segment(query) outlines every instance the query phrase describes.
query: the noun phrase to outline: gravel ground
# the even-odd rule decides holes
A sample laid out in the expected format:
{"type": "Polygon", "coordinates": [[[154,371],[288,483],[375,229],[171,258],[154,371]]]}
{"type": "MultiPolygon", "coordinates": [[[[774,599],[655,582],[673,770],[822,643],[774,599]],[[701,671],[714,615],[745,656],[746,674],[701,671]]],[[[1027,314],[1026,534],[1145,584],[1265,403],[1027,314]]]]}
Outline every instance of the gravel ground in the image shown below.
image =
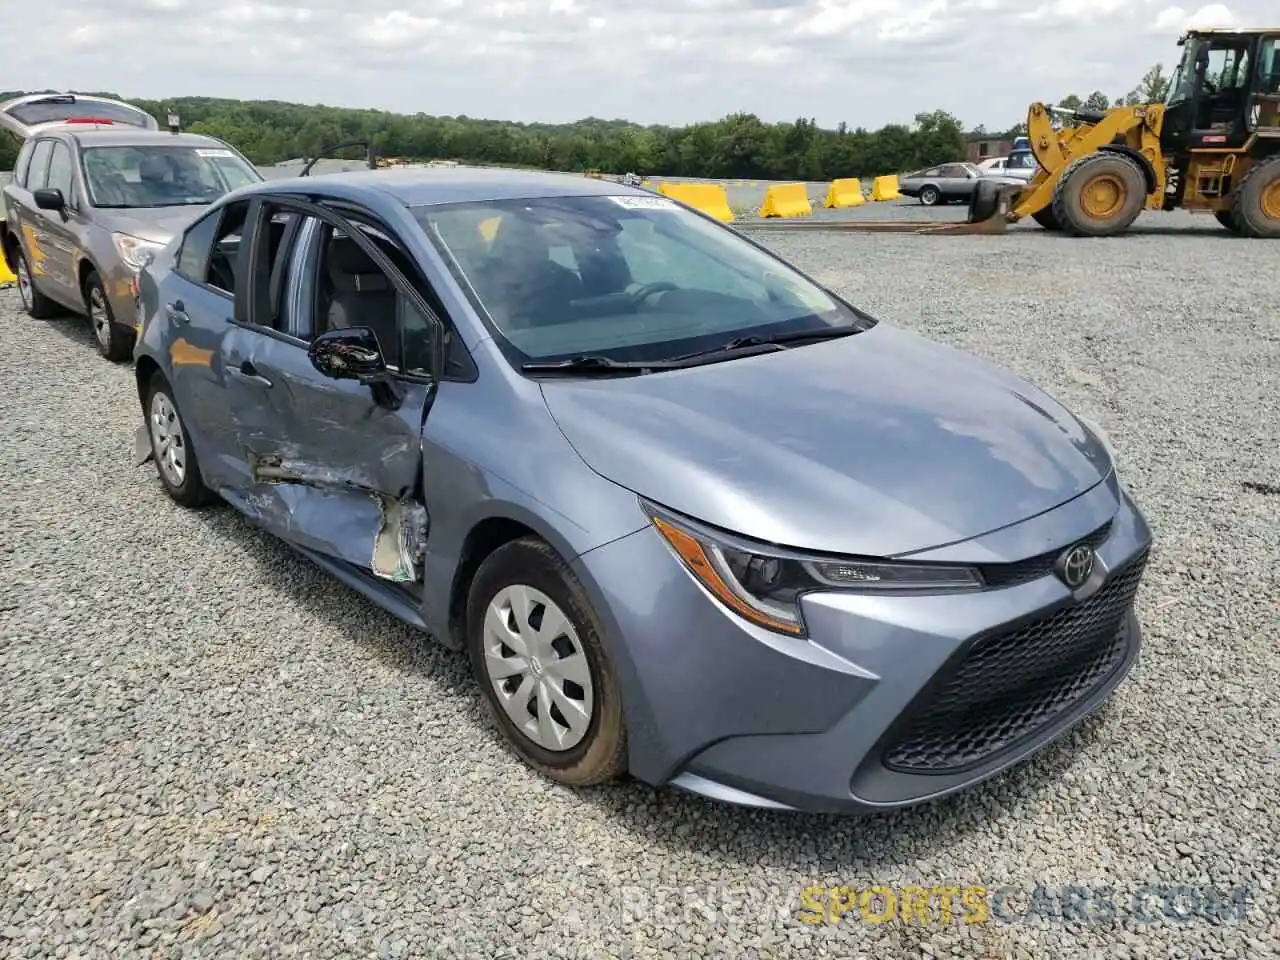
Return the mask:
{"type": "Polygon", "coordinates": [[[960,797],[906,812],[860,820],[743,811],[630,783],[573,795],[525,771],[483,721],[460,657],[433,647],[224,508],[194,515],[171,506],[148,467],[129,465],[136,410],[130,369],[100,362],[76,320],[29,321],[12,291],[0,291],[0,380],[6,395],[0,441],[4,573],[0,588],[0,957],[690,957],[1276,957],[1280,698],[1274,665],[1280,636],[1280,326],[1274,292],[1276,246],[1231,238],[1210,221],[1168,217],[1114,241],[1073,241],[1032,229],[994,238],[760,234],[818,278],[880,316],[1012,366],[1110,430],[1127,481],[1154,524],[1159,541],[1139,603],[1147,634],[1143,660],[1108,709],[1032,765],[960,797]],[[1121,913],[1145,884],[1249,889],[1252,905],[1243,917],[1139,920],[1001,919],[981,923],[867,923],[855,910],[836,923],[802,923],[801,888],[878,884],[1112,889],[1121,913]]]}

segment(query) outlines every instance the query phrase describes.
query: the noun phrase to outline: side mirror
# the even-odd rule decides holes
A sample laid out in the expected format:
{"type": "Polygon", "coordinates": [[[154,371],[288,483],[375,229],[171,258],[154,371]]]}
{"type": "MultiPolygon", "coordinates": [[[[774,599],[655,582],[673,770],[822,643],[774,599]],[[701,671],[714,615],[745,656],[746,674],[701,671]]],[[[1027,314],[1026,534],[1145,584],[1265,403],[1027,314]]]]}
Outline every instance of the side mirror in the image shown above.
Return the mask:
{"type": "Polygon", "coordinates": [[[61,211],[65,209],[66,204],[61,190],[57,188],[42,188],[34,191],[33,195],[36,205],[39,209],[51,211],[61,211]]]}
{"type": "Polygon", "coordinates": [[[387,372],[386,363],[376,336],[372,330],[366,327],[353,327],[327,331],[316,337],[309,346],[308,355],[313,367],[326,377],[339,380],[346,379],[364,380],[379,377],[387,372]]]}
{"type": "Polygon", "coordinates": [[[314,368],[326,377],[337,380],[351,379],[370,388],[375,403],[392,410],[400,409],[405,394],[389,369],[375,333],[367,327],[353,327],[327,331],[314,338],[308,349],[308,356],[314,368]]]}

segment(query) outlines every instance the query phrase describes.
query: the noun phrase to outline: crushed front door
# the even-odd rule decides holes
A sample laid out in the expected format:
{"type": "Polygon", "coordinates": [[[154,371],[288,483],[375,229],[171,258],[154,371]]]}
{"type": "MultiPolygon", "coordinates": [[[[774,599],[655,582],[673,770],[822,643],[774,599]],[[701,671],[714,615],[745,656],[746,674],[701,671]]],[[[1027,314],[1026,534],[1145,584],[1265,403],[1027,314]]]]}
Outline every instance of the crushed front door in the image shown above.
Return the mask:
{"type": "MultiPolygon", "coordinates": [[[[355,381],[329,379],[312,366],[306,350],[310,332],[291,329],[287,308],[282,321],[270,327],[257,323],[234,324],[223,339],[221,348],[233,428],[248,468],[249,486],[239,493],[240,506],[266,528],[299,545],[334,557],[394,582],[417,581],[425,545],[428,517],[418,497],[422,424],[434,392],[434,383],[399,380],[400,404],[394,409],[378,402],[372,389],[355,381]]],[[[315,301],[296,296],[315,276],[307,271],[307,257],[314,257],[317,220],[302,218],[299,242],[294,243],[280,293],[283,303],[308,304],[315,301]]]]}

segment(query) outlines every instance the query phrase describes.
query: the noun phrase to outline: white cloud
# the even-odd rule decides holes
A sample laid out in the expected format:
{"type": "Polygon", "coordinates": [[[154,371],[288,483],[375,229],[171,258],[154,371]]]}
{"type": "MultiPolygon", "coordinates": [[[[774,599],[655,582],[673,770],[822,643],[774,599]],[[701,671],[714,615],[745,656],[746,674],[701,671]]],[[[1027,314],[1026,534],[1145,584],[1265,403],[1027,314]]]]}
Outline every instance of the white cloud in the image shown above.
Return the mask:
{"type": "Polygon", "coordinates": [[[949,110],[970,125],[1007,126],[1022,118],[1030,101],[1100,90],[1113,97],[1129,90],[1157,60],[1170,69],[1178,56],[1177,35],[1188,23],[1262,25],[1275,18],[1275,0],[1238,0],[1199,6],[1184,0],[644,0],[367,0],[359,5],[346,0],[228,0],[210,5],[186,0],[61,0],[57,5],[13,4],[5,23],[8,35],[24,38],[0,59],[0,89],[106,89],[128,96],[203,95],[274,99],[441,114],[559,122],[591,115],[678,124],[748,110],[770,121],[812,116],[824,125],[878,126],[936,108],[949,110]]]}

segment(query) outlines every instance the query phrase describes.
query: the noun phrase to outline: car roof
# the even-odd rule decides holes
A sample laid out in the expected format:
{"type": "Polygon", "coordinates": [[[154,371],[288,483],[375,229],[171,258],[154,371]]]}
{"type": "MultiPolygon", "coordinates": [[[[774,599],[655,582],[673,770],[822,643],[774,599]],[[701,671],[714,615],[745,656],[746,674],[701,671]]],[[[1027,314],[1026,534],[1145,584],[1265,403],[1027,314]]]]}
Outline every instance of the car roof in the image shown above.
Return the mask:
{"type": "Polygon", "coordinates": [[[78,124],[59,124],[56,128],[40,132],[37,136],[53,133],[69,135],[85,147],[98,146],[186,146],[227,148],[227,144],[219,139],[196,133],[177,133],[122,127],[111,129],[78,129],[78,124]]]}
{"type": "Polygon", "coordinates": [[[650,191],[611,181],[586,177],[580,174],[485,168],[413,168],[366,170],[273,180],[243,188],[238,195],[256,192],[286,192],[354,199],[371,191],[387,195],[407,206],[435,205],[444,203],[582,196],[653,195],[650,191]]]}

